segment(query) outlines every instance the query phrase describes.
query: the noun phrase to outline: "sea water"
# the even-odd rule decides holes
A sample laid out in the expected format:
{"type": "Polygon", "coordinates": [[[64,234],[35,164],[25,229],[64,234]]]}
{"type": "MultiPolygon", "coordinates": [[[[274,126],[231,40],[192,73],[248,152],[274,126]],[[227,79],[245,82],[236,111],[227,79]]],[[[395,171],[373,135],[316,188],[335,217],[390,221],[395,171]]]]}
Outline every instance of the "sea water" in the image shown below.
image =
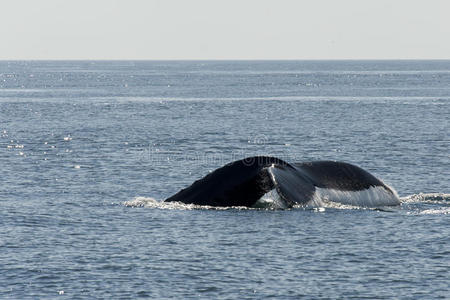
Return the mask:
{"type": "Polygon", "coordinates": [[[221,299],[376,298],[419,299],[448,298],[450,291],[450,137],[450,61],[31,61],[1,61],[0,66],[0,299],[66,298],[70,299],[125,298],[221,299]],[[367,170],[395,189],[402,200],[402,206],[386,209],[370,209],[327,203],[326,199],[316,206],[285,210],[201,207],[174,203],[164,204],[162,200],[226,163],[252,155],[272,155],[290,162],[317,160],[336,160],[350,162],[367,170]]]}

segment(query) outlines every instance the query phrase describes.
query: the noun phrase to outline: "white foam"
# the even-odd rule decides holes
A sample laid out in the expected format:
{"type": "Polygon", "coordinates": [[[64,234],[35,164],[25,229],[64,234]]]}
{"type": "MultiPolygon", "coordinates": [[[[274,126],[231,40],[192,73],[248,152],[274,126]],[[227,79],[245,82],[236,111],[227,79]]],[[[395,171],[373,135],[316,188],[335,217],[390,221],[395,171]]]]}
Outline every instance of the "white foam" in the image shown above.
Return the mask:
{"type": "MultiPolygon", "coordinates": [[[[147,207],[158,208],[162,206],[163,206],[164,202],[160,201],[157,200],[151,197],[137,197],[132,200],[124,202],[124,205],[130,207],[147,207]]],[[[173,204],[177,204],[177,202],[172,202],[173,204]]]]}
{"type": "Polygon", "coordinates": [[[130,207],[143,207],[163,209],[174,210],[189,210],[200,209],[221,210],[225,210],[234,209],[241,210],[250,209],[252,208],[238,206],[226,207],[218,207],[203,205],[187,204],[179,202],[168,202],[160,201],[150,197],[137,197],[134,199],[129,201],[125,201],[123,205],[130,207]]]}
{"type": "Polygon", "coordinates": [[[381,186],[376,186],[368,189],[357,191],[345,191],[326,188],[316,188],[313,198],[309,204],[317,207],[326,206],[331,202],[332,202],[355,207],[377,207],[399,205],[400,201],[396,193],[392,193],[381,186]]]}

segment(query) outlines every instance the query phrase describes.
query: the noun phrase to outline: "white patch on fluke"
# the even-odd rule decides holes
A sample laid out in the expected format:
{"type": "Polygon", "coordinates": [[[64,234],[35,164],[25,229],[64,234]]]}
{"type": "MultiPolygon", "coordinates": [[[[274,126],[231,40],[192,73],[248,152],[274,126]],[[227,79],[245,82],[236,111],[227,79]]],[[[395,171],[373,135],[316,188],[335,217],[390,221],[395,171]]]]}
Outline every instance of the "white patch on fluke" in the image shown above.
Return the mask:
{"type": "Polygon", "coordinates": [[[253,208],[261,208],[280,209],[284,209],[288,208],[285,203],[281,198],[276,189],[272,189],[272,190],[263,195],[252,207],[253,208]]]}
{"type": "Polygon", "coordinates": [[[382,186],[375,186],[365,190],[349,191],[335,190],[337,189],[320,188],[316,187],[311,204],[315,206],[324,206],[324,202],[334,202],[346,205],[361,207],[373,207],[392,206],[401,204],[396,192],[391,193],[382,186]]]}

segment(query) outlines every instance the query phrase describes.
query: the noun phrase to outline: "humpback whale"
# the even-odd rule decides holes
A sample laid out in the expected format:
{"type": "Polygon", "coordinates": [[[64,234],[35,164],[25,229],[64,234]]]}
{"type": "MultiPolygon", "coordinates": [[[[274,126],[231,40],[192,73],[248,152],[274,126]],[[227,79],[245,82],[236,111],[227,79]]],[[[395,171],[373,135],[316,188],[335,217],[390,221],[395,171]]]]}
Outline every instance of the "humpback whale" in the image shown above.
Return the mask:
{"type": "Polygon", "coordinates": [[[288,208],[295,206],[321,205],[322,201],[329,201],[347,205],[352,205],[366,207],[374,207],[400,205],[400,201],[395,191],[365,170],[349,163],[333,161],[317,161],[298,163],[288,163],[276,157],[262,156],[255,156],[232,162],[216,170],[165,200],[165,202],[179,202],[190,204],[225,207],[230,206],[288,208]]]}

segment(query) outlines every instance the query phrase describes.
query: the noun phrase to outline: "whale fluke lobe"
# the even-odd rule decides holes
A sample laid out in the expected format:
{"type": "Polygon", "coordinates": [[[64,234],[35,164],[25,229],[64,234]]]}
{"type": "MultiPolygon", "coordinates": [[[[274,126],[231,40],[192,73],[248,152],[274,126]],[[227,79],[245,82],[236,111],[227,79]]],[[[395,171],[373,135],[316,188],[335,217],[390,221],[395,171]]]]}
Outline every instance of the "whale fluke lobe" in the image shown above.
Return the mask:
{"type": "Polygon", "coordinates": [[[287,163],[279,159],[270,157],[253,157],[236,161],[228,164],[218,169],[199,180],[195,181],[192,185],[187,188],[182,190],[164,201],[176,201],[191,204],[217,206],[245,206],[250,207],[254,204],[265,194],[274,188],[274,184],[270,177],[267,167],[273,164],[282,166],[287,163]]]}
{"type": "Polygon", "coordinates": [[[290,164],[278,158],[265,156],[256,156],[230,163],[216,170],[165,200],[169,202],[175,201],[190,204],[214,206],[234,206],[259,207],[261,201],[267,195],[278,194],[276,208],[289,208],[296,205],[320,204],[319,201],[330,201],[358,206],[371,207],[397,205],[401,202],[395,192],[381,181],[366,171],[349,163],[329,161],[320,161],[290,164]]]}

